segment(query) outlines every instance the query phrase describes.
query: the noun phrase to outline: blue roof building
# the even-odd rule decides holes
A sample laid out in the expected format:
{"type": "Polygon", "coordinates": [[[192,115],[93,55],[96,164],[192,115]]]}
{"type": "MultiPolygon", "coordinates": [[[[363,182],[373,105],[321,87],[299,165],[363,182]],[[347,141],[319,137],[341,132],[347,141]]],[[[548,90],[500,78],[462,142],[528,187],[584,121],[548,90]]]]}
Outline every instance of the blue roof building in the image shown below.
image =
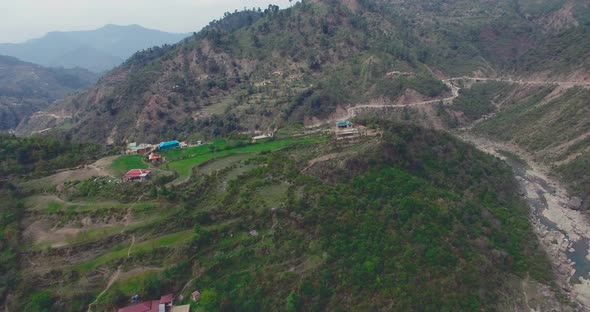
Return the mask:
{"type": "Polygon", "coordinates": [[[175,140],[176,141],[172,141],[164,142],[160,143],[158,149],[162,151],[172,149],[181,147],[179,142],[175,140]]]}
{"type": "Polygon", "coordinates": [[[353,125],[350,121],[346,120],[344,121],[338,121],[336,124],[337,127],[340,128],[349,128],[353,126],[353,125]]]}

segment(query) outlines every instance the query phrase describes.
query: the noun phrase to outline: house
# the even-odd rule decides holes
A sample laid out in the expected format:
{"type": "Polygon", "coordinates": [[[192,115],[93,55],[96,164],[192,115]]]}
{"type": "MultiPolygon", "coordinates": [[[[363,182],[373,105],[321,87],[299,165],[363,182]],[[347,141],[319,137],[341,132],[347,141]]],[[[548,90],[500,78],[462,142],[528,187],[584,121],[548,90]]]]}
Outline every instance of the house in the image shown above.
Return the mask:
{"type": "Polygon", "coordinates": [[[144,302],[126,307],[118,309],[118,312],[159,312],[159,300],[153,300],[155,301],[150,301],[144,302]]]}
{"type": "Polygon", "coordinates": [[[172,306],[173,302],[173,294],[169,294],[167,295],[161,296],[159,303],[168,306],[172,306]]]}
{"type": "Polygon", "coordinates": [[[163,161],[163,159],[161,155],[154,153],[150,153],[148,157],[148,160],[153,164],[159,163],[163,161]]]}
{"type": "Polygon", "coordinates": [[[342,129],[348,128],[352,128],[353,126],[353,125],[350,121],[346,120],[344,121],[339,121],[336,123],[336,127],[342,129]]]}
{"type": "Polygon", "coordinates": [[[254,143],[260,140],[268,139],[274,137],[274,134],[272,133],[267,133],[269,134],[260,135],[252,137],[252,142],[254,143]]]}
{"type": "Polygon", "coordinates": [[[191,295],[192,300],[194,301],[198,301],[200,299],[200,295],[201,295],[199,291],[197,290],[195,290],[191,295]]]}
{"type": "MultiPolygon", "coordinates": [[[[170,312],[174,311],[173,302],[173,294],[170,294],[163,296],[158,300],[147,301],[126,307],[118,309],[118,312],[170,312]]],[[[182,309],[178,311],[184,312],[189,310],[184,309],[183,311],[182,309]]]]}
{"type": "Polygon", "coordinates": [[[163,151],[178,148],[180,148],[180,142],[175,140],[174,141],[162,142],[160,144],[159,143],[158,150],[163,151]]]}
{"type": "Polygon", "coordinates": [[[130,154],[144,154],[149,152],[152,151],[153,147],[151,144],[147,144],[143,143],[138,145],[136,142],[132,142],[134,143],[129,143],[127,146],[127,153],[130,154]]]}
{"type": "Polygon", "coordinates": [[[151,174],[151,170],[139,169],[132,169],[127,172],[123,177],[123,181],[125,182],[130,181],[144,181],[150,178],[151,174]]]}

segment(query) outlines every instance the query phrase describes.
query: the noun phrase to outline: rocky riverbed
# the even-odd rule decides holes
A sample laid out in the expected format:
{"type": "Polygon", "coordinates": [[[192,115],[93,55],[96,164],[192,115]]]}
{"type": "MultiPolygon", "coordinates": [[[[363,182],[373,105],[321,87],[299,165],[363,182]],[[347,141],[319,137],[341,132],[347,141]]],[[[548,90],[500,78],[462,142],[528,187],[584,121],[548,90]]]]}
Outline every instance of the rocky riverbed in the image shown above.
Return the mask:
{"type": "Polygon", "coordinates": [[[472,136],[464,133],[458,135],[464,140],[472,143],[480,149],[503,159],[513,168],[514,174],[520,185],[522,195],[528,202],[531,208],[531,221],[540,240],[552,261],[557,278],[557,283],[568,296],[579,305],[577,310],[590,311],[590,220],[587,215],[580,211],[572,209],[572,199],[561,185],[549,176],[547,169],[541,165],[532,162],[526,153],[515,146],[472,136]],[[525,161],[518,161],[505,155],[502,151],[507,151],[525,161]]]}

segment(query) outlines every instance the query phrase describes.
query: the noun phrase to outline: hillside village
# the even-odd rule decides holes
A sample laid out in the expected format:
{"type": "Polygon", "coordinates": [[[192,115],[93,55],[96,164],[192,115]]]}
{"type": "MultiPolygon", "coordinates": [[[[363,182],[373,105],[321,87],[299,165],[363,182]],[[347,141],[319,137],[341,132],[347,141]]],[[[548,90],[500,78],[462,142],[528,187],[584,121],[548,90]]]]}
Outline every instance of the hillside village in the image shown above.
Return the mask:
{"type": "MultiPolygon", "coordinates": [[[[190,145],[184,142],[174,141],[166,141],[158,144],[138,143],[135,142],[127,144],[126,155],[139,155],[143,156],[142,162],[148,163],[155,168],[162,166],[166,163],[165,153],[169,150],[196,147],[208,144],[198,141],[196,145],[190,145]]],[[[369,131],[366,127],[360,126],[355,126],[350,120],[343,120],[335,123],[333,128],[322,129],[322,133],[331,135],[336,141],[350,141],[363,136],[374,136],[378,133],[373,130],[369,131]]],[[[141,181],[145,181],[151,178],[153,172],[146,168],[130,168],[122,177],[122,182],[141,181]]],[[[251,144],[268,142],[274,140],[276,131],[266,134],[256,135],[251,138],[251,144]]]]}
{"type": "MultiPolygon", "coordinates": [[[[275,5],[231,11],[175,44],[141,50],[81,91],[94,76],[78,69],[48,69],[0,55],[0,117],[11,130],[0,135],[0,311],[63,312],[378,311],[542,311],[581,312],[590,310],[590,109],[590,3],[584,0],[460,0],[454,1],[306,0],[290,2],[283,10],[275,5]]],[[[111,12],[123,12],[123,2],[115,8],[95,0],[92,4],[111,12]]],[[[161,20],[183,4],[159,7],[161,20]]],[[[66,13],[88,2],[75,2],[66,13]]]]}

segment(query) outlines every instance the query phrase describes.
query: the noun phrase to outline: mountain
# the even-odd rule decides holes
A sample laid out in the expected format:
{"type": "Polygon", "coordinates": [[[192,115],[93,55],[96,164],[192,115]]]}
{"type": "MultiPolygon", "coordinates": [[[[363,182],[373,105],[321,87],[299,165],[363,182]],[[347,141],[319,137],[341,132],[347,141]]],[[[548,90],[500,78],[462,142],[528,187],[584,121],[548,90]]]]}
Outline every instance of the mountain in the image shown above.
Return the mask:
{"type": "MultiPolygon", "coordinates": [[[[223,21],[236,27],[223,27],[221,23],[213,23],[197,34],[174,46],[152,49],[135,55],[106,76],[92,90],[59,105],[70,110],[75,137],[117,144],[127,140],[159,141],[172,134],[208,136],[236,131],[263,131],[291,123],[314,124],[322,120],[346,116],[346,107],[360,104],[383,103],[398,104],[447,98],[452,92],[440,79],[465,75],[567,76],[588,71],[590,47],[583,43],[588,41],[587,3],[583,1],[564,1],[558,5],[551,1],[464,1],[442,2],[422,1],[391,3],[387,1],[306,1],[284,11],[272,6],[259,15],[248,11],[227,15],[223,21]],[[562,21],[549,28],[547,20],[562,21]],[[550,49],[554,46],[566,47],[560,50],[550,49]],[[572,41],[583,44],[568,46],[572,41]]],[[[31,132],[39,120],[20,126],[20,133],[31,132]]]]}
{"type": "Polygon", "coordinates": [[[63,67],[67,68],[82,67],[98,73],[107,71],[120,64],[134,53],[150,47],[176,43],[189,34],[182,34],[170,33],[144,28],[138,25],[121,26],[117,25],[107,25],[96,30],[64,32],[51,32],[40,38],[29,40],[23,43],[14,44],[10,43],[0,44],[0,54],[13,56],[26,61],[50,67],[63,67]]]}
{"type": "Polygon", "coordinates": [[[47,68],[35,64],[24,62],[12,57],[0,56],[0,130],[14,129],[21,121],[35,112],[43,109],[56,100],[62,98],[68,94],[86,88],[97,81],[98,75],[80,68],[69,69],[57,68],[47,68]]]}
{"type": "Polygon", "coordinates": [[[112,311],[129,304],[131,296],[138,294],[142,300],[157,300],[162,294],[176,293],[176,303],[189,304],[198,311],[584,311],[590,307],[587,210],[548,175],[559,175],[571,192],[587,201],[590,112],[586,104],[590,85],[589,4],[581,0],[466,0],[446,1],[316,0],[303,2],[283,11],[272,5],[265,10],[231,13],[178,44],[142,50],[101,78],[93,88],[57,102],[18,125],[18,133],[55,128],[33,137],[0,136],[0,180],[1,220],[0,295],[10,311],[112,311]],[[155,142],[174,139],[183,140],[188,146],[159,153],[165,161],[148,162],[146,155],[118,155],[97,160],[104,150],[119,151],[127,142],[155,142]],[[120,179],[130,169],[150,169],[151,180],[126,183],[120,179]],[[338,130],[324,125],[350,118],[356,127],[338,130]],[[464,143],[456,137],[474,136],[488,146],[464,143]],[[254,133],[273,133],[261,142],[251,142],[254,133]],[[202,293],[198,304],[189,298],[194,289],[202,293]]]}

